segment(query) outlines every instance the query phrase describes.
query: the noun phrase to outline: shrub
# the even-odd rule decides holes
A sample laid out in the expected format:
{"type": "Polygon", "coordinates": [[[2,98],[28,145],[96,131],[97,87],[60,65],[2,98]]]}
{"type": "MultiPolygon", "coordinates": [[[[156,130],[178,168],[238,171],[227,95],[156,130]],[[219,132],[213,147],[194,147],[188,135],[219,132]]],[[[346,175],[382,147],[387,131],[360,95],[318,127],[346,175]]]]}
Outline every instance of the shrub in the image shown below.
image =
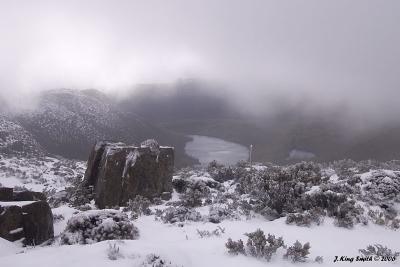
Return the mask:
{"type": "Polygon", "coordinates": [[[288,171],[294,180],[310,185],[315,185],[320,184],[321,180],[321,169],[319,165],[313,162],[302,162],[293,165],[288,168],[288,171]]]}
{"type": "Polygon", "coordinates": [[[227,248],[229,253],[235,255],[241,254],[248,255],[253,257],[267,259],[265,260],[270,261],[272,257],[280,247],[285,247],[282,237],[276,239],[274,235],[268,234],[268,238],[266,238],[262,230],[259,229],[254,232],[245,234],[248,238],[245,249],[242,240],[234,241],[229,238],[227,243],[225,245],[227,248]]]}
{"type": "Polygon", "coordinates": [[[202,238],[206,237],[219,236],[224,233],[225,233],[225,228],[218,226],[215,230],[211,231],[205,230],[201,230],[197,229],[197,231],[198,235],[202,238]]]}
{"type": "Polygon", "coordinates": [[[175,267],[178,266],[171,263],[173,262],[169,261],[168,261],[162,258],[158,255],[154,254],[149,254],[148,256],[147,254],[145,261],[139,266],[148,267],[175,267]]]}
{"type": "Polygon", "coordinates": [[[374,256],[385,257],[396,258],[400,256],[400,252],[395,252],[385,246],[384,246],[380,244],[376,244],[374,245],[370,245],[365,249],[360,249],[359,251],[364,257],[369,256],[374,256]]]}
{"type": "Polygon", "coordinates": [[[60,221],[65,219],[63,215],[61,214],[53,214],[53,221],[56,222],[60,221]]]}
{"type": "Polygon", "coordinates": [[[71,186],[66,188],[65,190],[67,193],[67,198],[69,199],[69,203],[74,207],[76,207],[84,205],[90,202],[91,199],[93,199],[93,191],[92,187],[86,187],[82,181],[82,175],[78,175],[72,180],[71,185],[71,186]]]}
{"type": "Polygon", "coordinates": [[[138,229],[130,222],[127,215],[118,211],[110,210],[101,210],[97,211],[90,211],[82,212],[72,217],[68,220],[66,228],[61,235],[61,244],[88,244],[106,240],[125,239],[137,239],[139,235],[138,229]]]}
{"type": "Polygon", "coordinates": [[[117,260],[124,257],[123,256],[120,252],[119,249],[119,248],[115,243],[113,244],[110,243],[108,244],[107,255],[110,260],[117,260]]]}
{"type": "Polygon", "coordinates": [[[396,172],[387,172],[380,170],[374,171],[368,181],[370,182],[364,187],[367,197],[371,199],[374,202],[382,203],[389,202],[400,202],[400,173],[396,172]]]}
{"type": "Polygon", "coordinates": [[[247,250],[249,255],[259,258],[264,258],[268,261],[271,261],[272,255],[276,253],[277,249],[281,247],[285,247],[282,237],[276,239],[274,235],[268,234],[268,238],[266,238],[262,230],[259,229],[254,232],[245,234],[249,237],[248,238],[246,245],[247,250]]]}
{"type": "Polygon", "coordinates": [[[285,260],[286,259],[290,259],[293,262],[305,262],[308,256],[307,256],[309,253],[310,245],[308,242],[303,245],[298,241],[296,241],[293,245],[289,247],[284,255],[285,260]]]}
{"type": "Polygon", "coordinates": [[[151,215],[151,211],[149,207],[150,207],[151,203],[148,199],[142,196],[138,195],[132,200],[132,199],[128,201],[127,206],[124,210],[125,211],[130,211],[132,215],[132,217],[136,218],[142,215],[151,215]]]}
{"type": "Polygon", "coordinates": [[[202,218],[201,214],[198,212],[188,208],[179,206],[181,207],[170,207],[162,211],[160,211],[155,215],[158,216],[165,223],[172,223],[183,222],[187,220],[192,221],[200,221],[202,218]]]}
{"type": "Polygon", "coordinates": [[[210,193],[210,189],[207,186],[204,181],[198,180],[196,181],[190,182],[187,186],[185,193],[181,196],[181,200],[184,206],[189,207],[197,207],[202,205],[202,199],[208,197],[210,193]]]}
{"type": "Polygon", "coordinates": [[[173,188],[179,193],[184,193],[187,187],[188,181],[181,178],[173,178],[172,183],[173,188]]]}
{"type": "Polygon", "coordinates": [[[335,218],[335,225],[339,226],[340,227],[351,228],[353,227],[355,222],[363,222],[364,220],[362,216],[364,209],[360,206],[355,206],[355,202],[353,200],[351,201],[347,201],[339,205],[335,218]]]}
{"type": "Polygon", "coordinates": [[[244,244],[242,240],[234,241],[233,241],[230,237],[225,245],[228,250],[228,253],[232,255],[237,255],[241,254],[246,255],[245,249],[244,248],[244,244]]]}
{"type": "Polygon", "coordinates": [[[231,211],[227,208],[221,206],[217,206],[213,205],[214,206],[210,206],[209,211],[208,220],[213,223],[219,223],[223,220],[231,216],[231,211]]]}
{"type": "Polygon", "coordinates": [[[288,224],[294,224],[298,226],[309,226],[314,223],[314,224],[319,225],[322,223],[323,219],[320,215],[324,212],[316,208],[315,208],[308,211],[303,212],[305,213],[292,213],[287,215],[286,222],[288,224]]]}
{"type": "Polygon", "coordinates": [[[218,162],[214,160],[208,164],[207,171],[213,179],[219,182],[223,182],[234,179],[234,173],[230,166],[226,168],[224,165],[218,163],[218,162]]]}
{"type": "Polygon", "coordinates": [[[321,256],[317,256],[314,261],[317,263],[322,264],[323,262],[323,257],[321,256]]]}

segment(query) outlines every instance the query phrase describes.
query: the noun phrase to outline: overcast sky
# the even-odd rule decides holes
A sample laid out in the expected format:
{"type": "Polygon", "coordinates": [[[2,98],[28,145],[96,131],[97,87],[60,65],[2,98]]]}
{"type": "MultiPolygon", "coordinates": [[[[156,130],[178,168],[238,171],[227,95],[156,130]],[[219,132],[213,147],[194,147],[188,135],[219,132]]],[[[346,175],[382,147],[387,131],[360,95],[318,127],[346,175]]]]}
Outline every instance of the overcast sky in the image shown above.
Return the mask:
{"type": "Polygon", "coordinates": [[[292,101],[307,97],[313,105],[331,107],[346,102],[359,115],[372,117],[378,120],[384,116],[399,113],[400,57],[400,0],[362,0],[254,1],[212,0],[192,1],[148,1],[106,1],[96,0],[36,1],[0,0],[0,88],[3,98],[18,100],[24,93],[53,88],[96,88],[111,92],[128,88],[137,83],[150,82],[171,82],[180,78],[196,78],[225,83],[239,99],[252,104],[249,108],[260,107],[266,103],[260,96],[271,94],[282,94],[292,101]]]}

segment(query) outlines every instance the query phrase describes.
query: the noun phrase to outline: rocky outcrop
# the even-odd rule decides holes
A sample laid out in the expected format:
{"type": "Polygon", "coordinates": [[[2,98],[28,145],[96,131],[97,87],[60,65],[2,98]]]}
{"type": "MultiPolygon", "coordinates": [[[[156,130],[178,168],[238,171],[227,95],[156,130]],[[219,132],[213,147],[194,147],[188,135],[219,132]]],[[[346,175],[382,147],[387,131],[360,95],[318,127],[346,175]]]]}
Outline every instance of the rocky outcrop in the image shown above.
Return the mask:
{"type": "MultiPolygon", "coordinates": [[[[21,195],[21,192],[13,192],[11,188],[11,195],[14,195],[13,198],[0,202],[0,237],[10,241],[14,241],[22,239],[25,245],[38,245],[54,237],[53,218],[52,212],[47,202],[43,200],[36,200],[43,198],[43,194],[36,192],[24,191],[21,195]],[[16,196],[19,201],[14,201],[16,196]]],[[[10,191],[0,188],[0,192],[5,191],[10,191]]]]}
{"type": "Polygon", "coordinates": [[[47,202],[43,201],[37,201],[21,207],[22,211],[22,222],[25,239],[25,243],[32,245],[40,244],[54,236],[53,219],[53,215],[50,207],[47,202]]]}
{"type": "Polygon", "coordinates": [[[43,193],[39,192],[27,191],[20,191],[18,192],[14,192],[13,195],[13,201],[46,201],[46,197],[43,193]]]}
{"type": "Polygon", "coordinates": [[[13,188],[9,188],[3,187],[1,188],[0,189],[0,201],[12,201],[13,199],[13,188]]]}
{"type": "Polygon", "coordinates": [[[100,208],[119,206],[126,204],[130,198],[131,199],[138,195],[151,198],[159,196],[164,192],[168,192],[172,191],[172,178],[174,162],[174,149],[171,147],[160,147],[155,140],[147,140],[139,146],[132,146],[121,143],[104,142],[100,142],[95,145],[89,157],[87,170],[85,174],[84,183],[85,186],[93,186],[96,205],[100,208]]]}

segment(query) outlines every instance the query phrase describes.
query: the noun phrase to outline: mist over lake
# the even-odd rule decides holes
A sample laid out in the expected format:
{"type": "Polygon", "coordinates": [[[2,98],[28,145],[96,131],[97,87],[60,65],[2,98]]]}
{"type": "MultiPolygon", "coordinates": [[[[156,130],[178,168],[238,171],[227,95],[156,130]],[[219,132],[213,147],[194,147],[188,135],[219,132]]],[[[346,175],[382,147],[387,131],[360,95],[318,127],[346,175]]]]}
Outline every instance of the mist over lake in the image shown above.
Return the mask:
{"type": "Polygon", "coordinates": [[[220,163],[228,165],[232,165],[236,163],[241,160],[248,160],[249,152],[248,148],[242,145],[233,142],[229,142],[222,139],[211,137],[196,135],[189,135],[193,140],[186,143],[185,152],[189,155],[199,160],[202,165],[208,164],[210,162],[214,160],[218,161],[220,163]]]}

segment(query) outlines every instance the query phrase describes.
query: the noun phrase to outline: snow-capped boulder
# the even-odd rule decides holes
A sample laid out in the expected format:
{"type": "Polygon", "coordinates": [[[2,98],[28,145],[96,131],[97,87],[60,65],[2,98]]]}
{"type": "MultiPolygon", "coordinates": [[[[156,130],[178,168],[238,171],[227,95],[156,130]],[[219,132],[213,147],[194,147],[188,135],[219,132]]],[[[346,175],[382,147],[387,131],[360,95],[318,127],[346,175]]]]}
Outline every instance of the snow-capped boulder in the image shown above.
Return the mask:
{"type": "Polygon", "coordinates": [[[0,237],[10,241],[15,241],[24,237],[23,233],[22,222],[22,211],[20,206],[15,205],[11,206],[5,206],[7,207],[0,206],[0,237]]]}
{"type": "Polygon", "coordinates": [[[36,201],[26,205],[22,206],[22,215],[23,219],[22,222],[25,239],[24,243],[31,245],[35,245],[40,244],[54,237],[53,216],[51,209],[48,203],[44,201],[36,201]]]}
{"type": "Polygon", "coordinates": [[[0,188],[0,192],[7,192],[7,198],[1,200],[4,202],[0,202],[0,237],[1,237],[10,241],[15,241],[24,238],[24,243],[30,245],[35,245],[40,244],[54,236],[53,219],[53,215],[49,204],[45,201],[45,197],[42,193],[29,191],[17,192],[13,192],[13,188],[0,188]]]}
{"type": "Polygon", "coordinates": [[[97,143],[92,150],[88,162],[88,166],[85,175],[84,186],[94,186],[95,199],[96,205],[100,208],[119,206],[124,205],[131,199],[138,195],[151,198],[160,196],[164,192],[168,192],[172,191],[172,178],[174,163],[174,149],[171,147],[160,147],[154,142],[144,142],[140,147],[127,145],[122,143],[114,143],[101,141],[97,143]]]}
{"type": "Polygon", "coordinates": [[[28,245],[37,245],[42,243],[49,239],[54,237],[53,219],[53,215],[50,207],[46,201],[8,201],[4,202],[0,202],[0,237],[10,241],[15,241],[24,238],[24,243],[28,245]]]}

